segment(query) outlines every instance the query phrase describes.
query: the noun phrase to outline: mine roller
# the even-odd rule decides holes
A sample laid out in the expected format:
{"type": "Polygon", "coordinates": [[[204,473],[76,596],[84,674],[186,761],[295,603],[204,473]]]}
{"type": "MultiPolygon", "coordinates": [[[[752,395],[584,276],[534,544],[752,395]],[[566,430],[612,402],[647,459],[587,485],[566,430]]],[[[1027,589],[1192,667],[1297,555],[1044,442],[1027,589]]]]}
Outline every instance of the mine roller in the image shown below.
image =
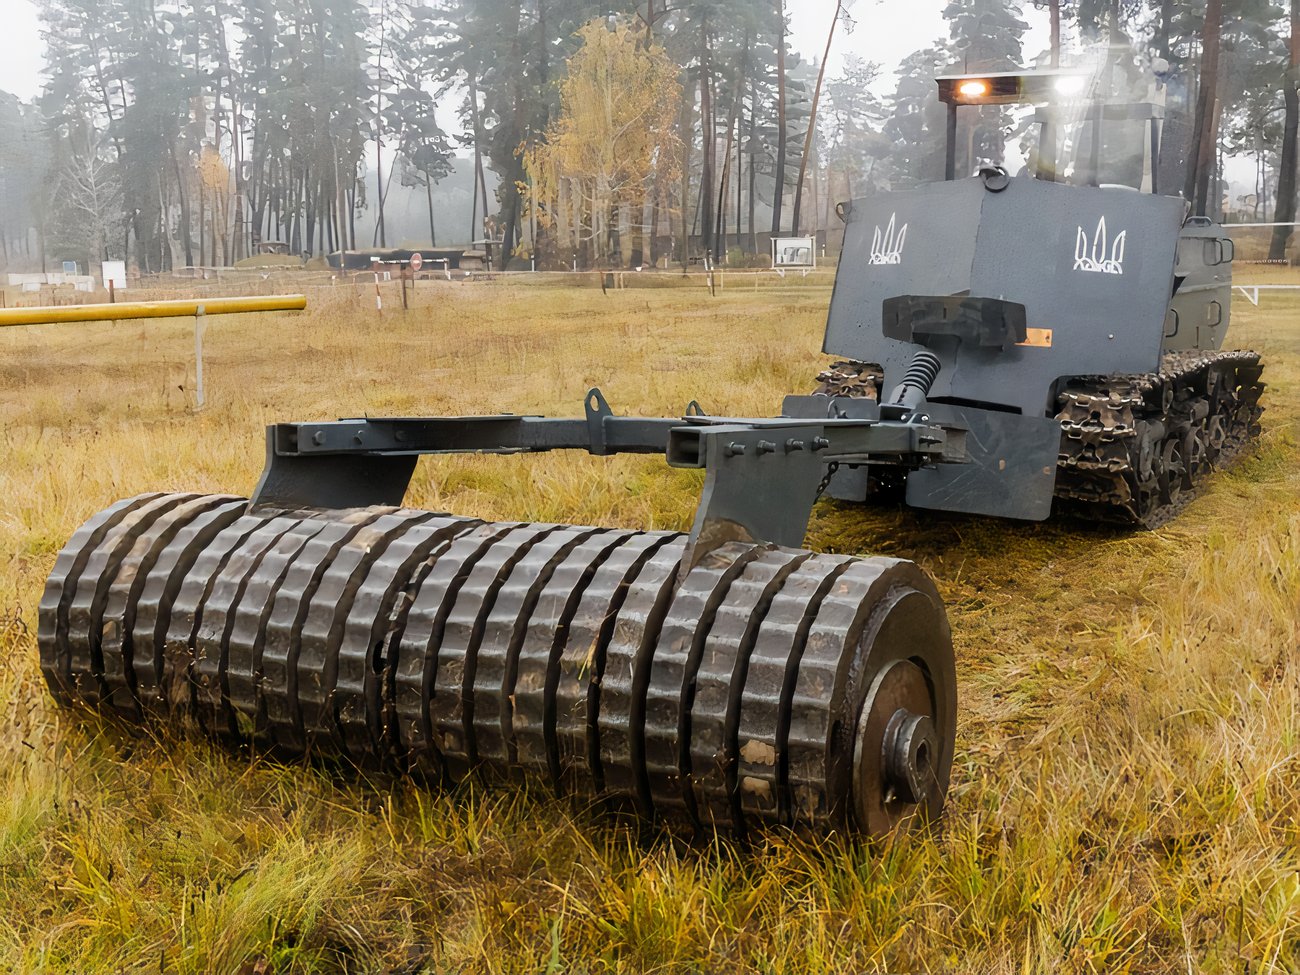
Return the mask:
{"type": "Polygon", "coordinates": [[[286,758],[312,756],[413,775],[428,783],[526,781],[673,828],[741,833],[763,824],[876,833],[939,814],[953,756],[956,701],[951,639],[941,599],[929,578],[909,561],[812,553],[799,547],[831,464],[892,464],[909,469],[962,461],[964,436],[914,411],[891,420],[706,417],[693,407],[680,419],[619,417],[593,389],[580,419],[513,416],[378,418],[273,425],[268,431],[266,470],[252,497],[152,493],[123,501],[82,525],[59,555],[40,605],[38,639],[44,677],[59,703],[88,705],[129,722],[171,722],[286,758]],[[706,471],[702,498],[690,533],[476,520],[401,506],[419,454],[512,454],[563,449],[663,454],[670,465],[706,471]]]}
{"type": "MultiPolygon", "coordinates": [[[[787,397],[780,417],[707,416],[693,403],[680,418],[618,417],[597,389],[587,394],[581,416],[378,417],[271,425],[264,473],[251,498],[157,493],[123,501],[86,522],[59,555],[39,608],[42,671],[57,701],[91,706],[129,722],[175,722],[284,759],[308,756],[412,775],[430,784],[525,782],[666,826],[742,834],[768,825],[877,834],[939,814],[953,761],[956,702],[953,651],[944,609],[933,583],[910,561],[814,553],[801,548],[813,505],[823,493],[860,502],[888,489],[916,507],[1024,519],[1047,518],[1056,499],[1103,517],[1151,527],[1179,508],[1206,469],[1237,451],[1258,430],[1259,356],[1220,351],[1229,309],[1232,241],[1173,197],[1063,178],[1041,152],[1038,173],[1014,177],[992,166],[971,177],[868,197],[840,207],[848,226],[825,333],[825,351],[843,356],[815,395],[787,397]],[[520,454],[555,450],[662,455],[670,466],[705,471],[701,498],[689,533],[484,521],[401,507],[421,454],[520,454]]],[[[950,113],[949,173],[958,104],[1034,99],[1061,74],[941,78],[950,113]]],[[[1157,107],[1129,107],[1121,120],[1147,126],[1156,159],[1157,107]]],[[[1098,108],[1091,121],[1095,144],[1111,110],[1098,108]]],[[[1138,181],[1156,176],[1137,158],[1138,181]]]]}

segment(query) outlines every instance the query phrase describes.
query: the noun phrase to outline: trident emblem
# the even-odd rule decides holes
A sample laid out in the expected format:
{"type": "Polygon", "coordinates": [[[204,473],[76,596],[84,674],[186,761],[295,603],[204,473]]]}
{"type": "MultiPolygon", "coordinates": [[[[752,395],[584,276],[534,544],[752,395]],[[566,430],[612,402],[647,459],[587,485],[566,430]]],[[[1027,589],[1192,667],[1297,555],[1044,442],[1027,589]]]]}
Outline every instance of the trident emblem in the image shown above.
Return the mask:
{"type": "Polygon", "coordinates": [[[1074,269],[1090,272],[1113,274],[1122,274],[1127,231],[1120,232],[1111,243],[1109,256],[1107,252],[1108,237],[1105,216],[1099,219],[1094,239],[1090,243],[1086,231],[1080,226],[1077,231],[1074,269]]]}
{"type": "Polygon", "coordinates": [[[875,229],[868,264],[873,265],[896,265],[901,263],[901,256],[905,243],[908,225],[904,224],[896,233],[896,212],[891,217],[883,234],[878,224],[875,229]]]}

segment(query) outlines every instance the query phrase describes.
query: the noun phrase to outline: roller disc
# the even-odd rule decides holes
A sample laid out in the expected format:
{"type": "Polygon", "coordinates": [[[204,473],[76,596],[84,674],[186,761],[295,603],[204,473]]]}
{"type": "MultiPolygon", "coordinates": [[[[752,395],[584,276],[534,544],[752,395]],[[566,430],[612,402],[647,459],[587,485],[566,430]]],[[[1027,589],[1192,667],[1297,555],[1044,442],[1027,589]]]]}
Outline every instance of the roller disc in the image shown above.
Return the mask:
{"type": "Polygon", "coordinates": [[[393,513],[396,508],[375,508],[333,512],[331,519],[303,548],[292,562],[275,598],[266,626],[262,649],[259,697],[270,742],[287,755],[299,754],[307,747],[297,700],[298,666],[302,628],[316,592],[327,570],[343,547],[361,530],[383,515],[393,513]]]}
{"type": "MultiPolygon", "coordinates": [[[[201,725],[211,733],[225,737],[237,737],[239,733],[236,715],[230,705],[229,656],[231,636],[242,600],[251,581],[256,587],[258,570],[267,554],[283,543],[293,550],[301,547],[302,519],[280,516],[268,519],[234,548],[222,569],[214,576],[203,603],[201,615],[194,636],[191,674],[194,683],[196,715],[201,725]]],[[[257,613],[261,607],[253,606],[252,612],[257,613]]]]}
{"type": "Polygon", "coordinates": [[[663,546],[646,562],[629,587],[605,649],[603,670],[599,676],[595,743],[598,762],[594,763],[594,776],[601,793],[614,808],[635,810],[645,816],[653,815],[645,779],[643,753],[646,690],[650,675],[650,663],[664,617],[673,601],[676,580],[685,542],[663,546]]]}
{"type": "MultiPolygon", "coordinates": [[[[185,500],[158,517],[146,531],[137,537],[132,549],[122,561],[108,588],[100,629],[100,650],[107,707],[125,717],[139,719],[140,712],[135,690],[134,644],[133,639],[138,606],[151,574],[178,534],[199,516],[228,505],[232,498],[217,496],[195,496],[185,500]]],[[[152,660],[151,640],[143,645],[143,656],[152,660]]]]}
{"type": "Polygon", "coordinates": [[[831,556],[733,541],[706,552],[685,572],[686,536],[545,524],[496,524],[401,508],[287,511],[254,509],[231,497],[172,494],[131,498],[88,521],[61,552],[40,604],[41,668],[56,699],[100,707],[135,722],[165,712],[228,740],[270,745],[284,758],[332,754],[361,766],[403,769],[426,781],[458,781],[472,771],[492,783],[534,774],[564,793],[674,825],[743,831],[766,824],[879,833],[941,812],[952,762],[956,700],[951,641],[941,601],[931,581],[911,562],[831,556]]]}
{"type": "Polygon", "coordinates": [[[382,761],[390,750],[383,740],[383,686],[387,664],[384,655],[390,613],[401,590],[410,583],[412,575],[425,560],[447,547],[456,537],[474,529],[479,522],[441,515],[411,526],[389,544],[381,557],[375,560],[358,588],[344,622],[338,652],[338,669],[334,695],[335,717],[343,745],[354,762],[372,764],[382,761]]]}
{"type": "Polygon", "coordinates": [[[124,562],[128,562],[128,572],[133,571],[128,561],[138,539],[147,534],[156,520],[194,495],[161,495],[127,512],[106,530],[101,541],[90,553],[67,608],[66,652],[71,679],[78,697],[87,704],[99,704],[105,693],[101,647],[103,615],[108,602],[109,592],[124,562]]]}
{"type": "Polygon", "coordinates": [[[846,557],[819,555],[805,561],[792,573],[772,600],[762,620],[748,661],[737,718],[736,763],[727,769],[728,791],[733,795],[733,820],[739,830],[748,825],[779,822],[790,807],[785,770],[790,708],[804,643],[825,594],[853,561],[846,557]]]}
{"type": "Polygon", "coordinates": [[[522,526],[514,523],[482,524],[458,538],[437,559],[416,582],[404,629],[387,654],[392,661],[394,709],[396,716],[398,746],[403,752],[407,770],[429,782],[445,779],[445,767],[436,744],[431,709],[437,675],[438,653],[447,619],[456,603],[460,591],[473,569],[488,551],[504,536],[522,526]]]}
{"type": "Polygon", "coordinates": [[[551,533],[534,545],[510,572],[499,590],[484,624],[483,634],[479,643],[473,684],[475,755],[481,765],[501,770],[511,766],[514,753],[513,715],[519,652],[541,592],[559,566],[573,551],[598,530],[590,528],[562,528],[551,533]]]}
{"type": "Polygon", "coordinates": [[[182,581],[165,624],[165,637],[161,653],[162,669],[157,698],[170,715],[192,719],[196,713],[193,674],[196,637],[212,588],[234,551],[273,517],[272,513],[246,513],[225,527],[201,550],[182,581]]]}
{"type": "Polygon", "coordinates": [[[223,503],[203,511],[182,527],[159,555],[148,575],[136,604],[131,637],[131,671],[137,703],[148,713],[157,715],[166,711],[166,701],[163,692],[164,658],[168,626],[175,601],[188,575],[198,558],[223,530],[235,522],[246,511],[247,503],[244,499],[225,499],[223,503]]]}
{"type": "Polygon", "coordinates": [[[560,655],[573,618],[598,571],[616,549],[634,537],[633,533],[607,530],[597,532],[582,542],[558,565],[540,593],[532,610],[527,616],[525,632],[518,653],[511,721],[511,761],[545,777],[552,777],[555,766],[554,730],[560,655]]]}
{"type": "Polygon", "coordinates": [[[243,584],[243,589],[233,607],[225,649],[227,698],[241,737],[255,738],[265,734],[267,722],[264,716],[259,685],[263,664],[262,660],[268,621],[280,589],[291,567],[309,543],[329,524],[322,517],[306,517],[289,528],[268,548],[243,584]]]}
{"type": "Polygon", "coordinates": [[[385,514],[364,526],[343,544],[327,568],[312,598],[302,626],[297,664],[297,705],[308,752],[346,754],[345,745],[335,719],[334,697],[339,661],[338,656],[344,625],[356,594],[371,566],[398,539],[411,527],[434,517],[431,513],[401,509],[385,514]]]}
{"type": "Polygon", "coordinates": [[[510,531],[488,549],[467,576],[447,617],[437,652],[436,679],[430,706],[430,717],[437,746],[446,770],[454,781],[459,781],[478,763],[474,724],[474,685],[479,647],[489,615],[499,592],[515,566],[526,557],[531,549],[561,527],[548,524],[524,524],[510,531]]]}
{"type": "Polygon", "coordinates": [[[691,740],[690,709],[697,668],[717,613],[735,580],[750,563],[766,554],[763,549],[750,543],[731,542],[709,552],[678,586],[649,658],[643,710],[641,755],[648,797],[641,797],[641,804],[661,818],[682,819],[692,824],[697,822],[694,795],[688,784],[691,740]]]}
{"type": "Polygon", "coordinates": [[[60,552],[42,595],[38,611],[38,647],[42,672],[53,697],[65,706],[73,703],[77,695],[71,668],[71,655],[68,645],[69,607],[81,577],[92,555],[109,531],[139,508],[163,496],[155,493],[126,499],[95,515],[79,528],[60,552]]]}
{"type": "MultiPolygon", "coordinates": [[[[791,702],[788,753],[789,787],[793,822],[821,829],[852,827],[874,833],[923,806],[931,815],[938,812],[929,801],[903,802],[899,775],[923,776],[946,789],[955,732],[955,685],[951,641],[941,604],[928,578],[914,564],[881,558],[851,563],[824,598],[808,634],[791,702]],[[870,779],[874,748],[886,746],[872,737],[881,723],[899,717],[928,719],[929,726],[911,729],[912,763],[924,758],[928,772],[892,760],[885,774],[870,779]],[[863,706],[887,664],[906,659],[923,672],[930,691],[929,703],[916,713],[894,703],[916,704],[910,672],[900,667],[867,710],[863,706]],[[877,806],[889,812],[887,817],[865,814],[877,806]]],[[[896,734],[887,741],[892,750],[897,745],[896,734]]]]}
{"type": "Polygon", "coordinates": [[[685,542],[679,534],[647,533],[634,535],[616,547],[593,574],[592,579],[583,592],[558,649],[553,678],[548,676],[548,696],[554,699],[554,718],[549,720],[545,734],[552,779],[560,791],[577,796],[593,796],[599,791],[597,741],[597,720],[600,686],[605,667],[606,650],[631,586],[646,565],[669,547],[663,558],[674,566],[679,562],[685,542]]]}
{"type": "Polygon", "coordinates": [[[689,720],[681,737],[691,748],[683,772],[693,791],[696,814],[705,825],[729,829],[740,828],[735,815],[737,743],[741,698],[754,645],[772,602],[791,574],[812,555],[780,548],[763,552],[745,566],[742,574],[732,582],[725,599],[716,610],[712,626],[705,637],[693,684],[693,696],[688,691],[684,713],[689,720]]]}

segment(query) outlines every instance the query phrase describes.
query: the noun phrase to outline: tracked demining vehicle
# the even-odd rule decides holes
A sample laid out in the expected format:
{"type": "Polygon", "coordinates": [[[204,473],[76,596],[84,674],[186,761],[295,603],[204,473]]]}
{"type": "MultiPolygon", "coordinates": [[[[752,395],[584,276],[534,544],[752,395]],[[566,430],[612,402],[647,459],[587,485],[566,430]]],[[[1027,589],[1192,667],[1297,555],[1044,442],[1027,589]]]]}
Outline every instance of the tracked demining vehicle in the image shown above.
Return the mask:
{"type": "Polygon", "coordinates": [[[952,762],[956,708],[954,664],[946,615],[933,583],[909,561],[817,554],[800,548],[813,504],[824,491],[860,501],[884,485],[919,507],[1030,519],[1046,518],[1056,497],[1107,517],[1152,526],[1178,507],[1204,469],[1245,443],[1257,425],[1260,365],[1254,354],[1219,352],[1227,322],[1231,244],[1211,222],[1187,218],[1181,200],[987,170],[976,176],[863,199],[845,208],[847,234],[826,330],[825,350],[852,360],[831,369],[818,395],[790,397],[778,418],[714,418],[692,407],[679,419],[617,417],[594,389],[577,419],[512,416],[373,418],[270,426],[266,470],[252,497],[157,494],[125,500],[87,522],[60,553],[39,609],[42,671],[57,701],[90,705],[131,721],[177,720],[281,756],[327,756],[443,782],[526,779],[663,822],[740,832],[763,823],[878,833],[941,808],[952,762]],[[693,527],[687,534],[478,520],[400,507],[419,454],[524,452],[661,453],[669,464],[707,472],[693,527]]]}

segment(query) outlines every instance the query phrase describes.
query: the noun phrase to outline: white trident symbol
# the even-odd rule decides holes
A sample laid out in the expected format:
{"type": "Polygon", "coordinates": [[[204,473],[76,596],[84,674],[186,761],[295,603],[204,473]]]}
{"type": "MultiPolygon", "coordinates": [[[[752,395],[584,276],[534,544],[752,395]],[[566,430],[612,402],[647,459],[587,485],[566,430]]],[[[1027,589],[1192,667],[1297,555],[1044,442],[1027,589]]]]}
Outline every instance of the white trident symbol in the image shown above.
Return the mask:
{"type": "Polygon", "coordinates": [[[878,224],[875,229],[868,264],[873,265],[895,265],[901,263],[901,256],[905,243],[908,225],[904,224],[895,237],[896,213],[892,215],[883,234],[878,224]]]}
{"type": "Polygon", "coordinates": [[[1108,256],[1107,251],[1107,229],[1104,215],[1099,220],[1094,238],[1091,243],[1091,253],[1088,237],[1081,225],[1077,230],[1074,270],[1112,274],[1122,274],[1127,231],[1122,231],[1114,239],[1108,256]]]}

